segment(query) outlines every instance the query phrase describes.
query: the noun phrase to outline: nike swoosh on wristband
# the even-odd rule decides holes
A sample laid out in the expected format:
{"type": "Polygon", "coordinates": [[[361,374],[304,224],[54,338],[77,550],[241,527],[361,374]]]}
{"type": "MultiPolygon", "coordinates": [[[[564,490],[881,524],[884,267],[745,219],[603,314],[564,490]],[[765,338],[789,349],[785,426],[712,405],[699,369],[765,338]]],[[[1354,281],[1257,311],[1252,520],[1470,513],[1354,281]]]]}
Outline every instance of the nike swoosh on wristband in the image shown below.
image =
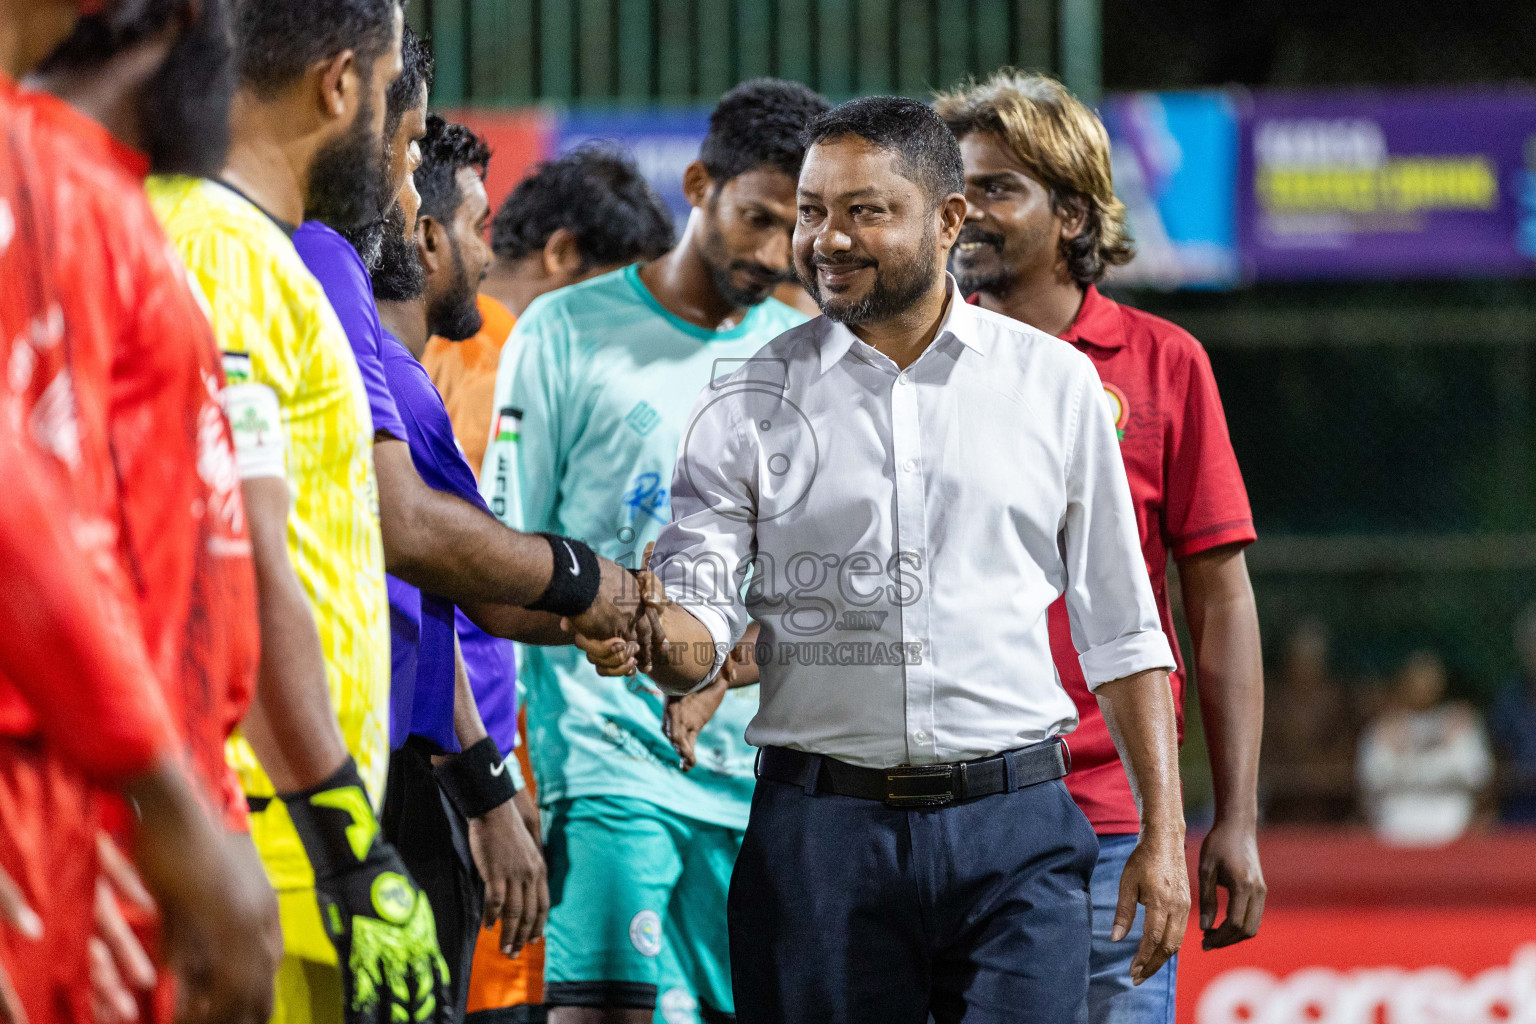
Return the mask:
{"type": "Polygon", "coordinates": [[[570,571],[573,576],[577,576],[581,573],[578,560],[568,541],[562,540],[562,544],[566,547],[569,556],[571,560],[571,567],[570,571]]]}
{"type": "Polygon", "coordinates": [[[490,772],[493,777],[498,777],[505,773],[507,769],[507,763],[510,757],[502,759],[504,760],[497,765],[491,767],[490,772]]]}

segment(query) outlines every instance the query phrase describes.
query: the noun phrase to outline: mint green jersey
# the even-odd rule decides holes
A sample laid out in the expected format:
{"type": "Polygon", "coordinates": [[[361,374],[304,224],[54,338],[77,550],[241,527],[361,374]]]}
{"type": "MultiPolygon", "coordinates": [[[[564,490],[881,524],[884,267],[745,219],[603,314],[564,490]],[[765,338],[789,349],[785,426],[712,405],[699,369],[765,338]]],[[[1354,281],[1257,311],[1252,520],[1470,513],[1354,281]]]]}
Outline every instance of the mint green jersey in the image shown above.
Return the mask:
{"type": "MultiPolygon", "coordinates": [[[[669,519],[671,482],[681,437],[696,398],[711,381],[727,377],[768,342],[807,317],[772,298],[751,310],[736,328],[718,332],[697,327],[671,314],[648,292],[633,266],[539,297],[519,319],[500,361],[494,399],[500,424],[488,449],[482,479],[489,505],[512,526],[579,538],[620,565],[637,566],[641,554],[669,519]]],[[[697,742],[698,766],[685,775],[661,726],[665,698],[648,678],[600,678],[577,648],[524,647],[519,674],[526,700],[529,749],[542,803],[583,796],[620,796],[646,800],[691,819],[738,829],[746,827],[756,751],[745,743],[744,730],[757,709],[757,687],[732,690],[697,742]]]]}

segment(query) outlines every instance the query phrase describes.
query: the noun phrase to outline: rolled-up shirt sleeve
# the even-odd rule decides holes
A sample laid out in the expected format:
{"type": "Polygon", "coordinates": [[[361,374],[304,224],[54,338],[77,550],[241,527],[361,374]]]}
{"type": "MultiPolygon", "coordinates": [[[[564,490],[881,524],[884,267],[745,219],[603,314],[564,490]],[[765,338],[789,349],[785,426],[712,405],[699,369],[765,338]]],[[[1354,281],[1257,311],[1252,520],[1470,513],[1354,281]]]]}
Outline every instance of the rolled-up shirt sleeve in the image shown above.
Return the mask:
{"type": "Polygon", "coordinates": [[[1069,437],[1070,450],[1066,467],[1067,507],[1060,539],[1067,577],[1065,593],[1073,641],[1090,691],[1102,684],[1148,670],[1175,668],[1169,641],[1163,632],[1139,542],[1139,533],[1115,429],[1101,395],[1102,386],[1091,364],[1084,358],[1077,379],[1076,428],[1069,437]]]}
{"type": "Polygon", "coordinates": [[[728,652],[743,636],[751,620],[742,595],[742,585],[756,552],[756,449],[745,429],[740,398],[705,389],[689,418],[673,474],[670,523],[661,530],[651,562],[670,598],[695,616],[709,631],[715,646],[715,662],[707,678],[712,680],[723,665],[728,652]]]}

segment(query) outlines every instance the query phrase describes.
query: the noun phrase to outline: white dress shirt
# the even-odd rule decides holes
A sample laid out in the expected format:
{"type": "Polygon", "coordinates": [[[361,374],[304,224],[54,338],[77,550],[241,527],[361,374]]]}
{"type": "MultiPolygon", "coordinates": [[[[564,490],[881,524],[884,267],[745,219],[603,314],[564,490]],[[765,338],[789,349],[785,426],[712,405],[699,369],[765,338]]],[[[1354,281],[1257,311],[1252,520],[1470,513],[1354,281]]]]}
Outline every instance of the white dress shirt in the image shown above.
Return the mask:
{"type": "Polygon", "coordinates": [[[715,638],[717,667],[753,619],[760,623],[761,708],[745,734],[750,743],[819,753],[868,768],[967,760],[1045,740],[1076,728],[1076,710],[1055,672],[1048,640],[1047,608],[1065,592],[1081,666],[1090,687],[1173,663],[1144,566],[1129,489],[1100,380],[1089,359],[1057,338],[959,300],[951,280],[949,309],[934,342],[906,371],[825,316],[789,330],[744,364],[721,360],[685,431],[673,480],[672,521],[661,533],[653,561],[671,597],[695,615],[715,638]]]}

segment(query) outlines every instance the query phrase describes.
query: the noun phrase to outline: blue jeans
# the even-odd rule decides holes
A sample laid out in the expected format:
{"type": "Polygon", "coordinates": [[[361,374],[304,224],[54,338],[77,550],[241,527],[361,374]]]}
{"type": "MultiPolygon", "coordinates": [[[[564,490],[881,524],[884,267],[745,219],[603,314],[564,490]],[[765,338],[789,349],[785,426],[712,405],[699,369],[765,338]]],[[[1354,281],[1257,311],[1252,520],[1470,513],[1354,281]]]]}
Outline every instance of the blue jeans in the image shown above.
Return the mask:
{"type": "Polygon", "coordinates": [[[1099,855],[1091,879],[1092,923],[1093,931],[1088,999],[1079,1020],[1088,1024],[1175,1024],[1177,956],[1141,985],[1133,988],[1129,975],[1129,967],[1142,939],[1145,910],[1140,906],[1131,932],[1118,943],[1110,940],[1123,869],[1139,838],[1135,835],[1099,835],[1099,855]]]}
{"type": "Polygon", "coordinates": [[[892,809],[877,801],[807,792],[801,787],[760,778],[729,894],[730,952],[739,1024],[925,1024],[931,1018],[942,1024],[1072,1024],[1086,991],[1090,942],[1088,883],[1097,850],[1093,834],[1060,779],[931,811],[892,809]]]}

